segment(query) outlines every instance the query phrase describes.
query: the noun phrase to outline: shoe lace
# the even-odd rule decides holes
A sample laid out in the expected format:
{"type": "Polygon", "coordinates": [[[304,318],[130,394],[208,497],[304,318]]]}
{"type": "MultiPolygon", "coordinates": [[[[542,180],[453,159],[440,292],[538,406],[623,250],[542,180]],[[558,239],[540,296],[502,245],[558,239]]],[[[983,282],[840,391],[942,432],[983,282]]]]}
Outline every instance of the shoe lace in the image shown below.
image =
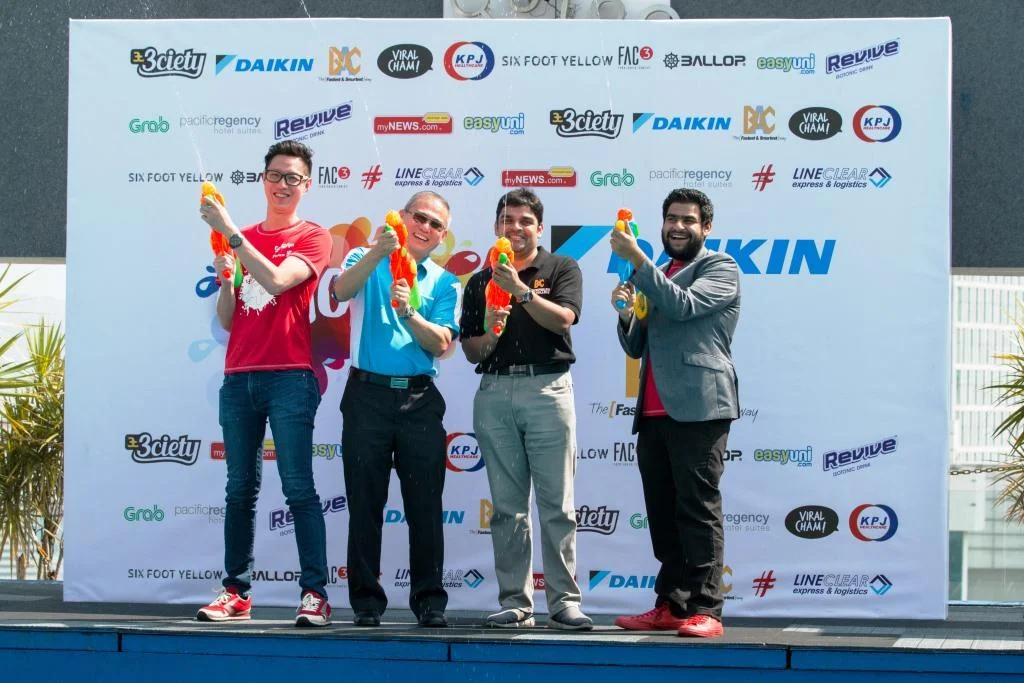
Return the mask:
{"type": "Polygon", "coordinates": [[[233,593],[225,589],[221,589],[220,592],[214,601],[214,603],[220,604],[222,605],[226,604],[238,596],[236,593],[233,593]]]}
{"type": "Polygon", "coordinates": [[[703,626],[714,619],[710,615],[702,614],[692,616],[687,620],[691,625],[698,626],[703,626]]]}
{"type": "Polygon", "coordinates": [[[323,599],[310,591],[303,596],[301,606],[301,610],[318,611],[323,599]]]}

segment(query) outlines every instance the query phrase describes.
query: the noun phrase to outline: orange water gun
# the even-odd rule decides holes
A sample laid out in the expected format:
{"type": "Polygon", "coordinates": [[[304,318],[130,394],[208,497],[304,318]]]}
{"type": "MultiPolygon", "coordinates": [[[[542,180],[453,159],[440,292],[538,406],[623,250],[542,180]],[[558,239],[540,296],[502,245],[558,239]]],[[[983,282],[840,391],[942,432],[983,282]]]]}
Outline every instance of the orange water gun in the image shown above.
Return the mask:
{"type": "MultiPolygon", "coordinates": [[[[417,269],[415,261],[407,249],[408,231],[398,211],[387,211],[385,218],[385,229],[394,230],[398,237],[400,248],[390,254],[389,259],[390,270],[394,283],[404,279],[410,289],[409,307],[417,310],[420,306],[420,297],[416,275],[417,269]]],[[[392,300],[391,304],[393,308],[399,308],[398,300],[392,300]]]]}
{"type": "MultiPolygon", "coordinates": [[[[215,230],[211,229],[210,236],[210,242],[211,248],[215,256],[224,256],[232,253],[227,237],[215,230]]],[[[201,195],[200,204],[203,205],[207,197],[211,197],[216,201],[223,206],[226,205],[224,198],[217,190],[214,184],[210,182],[203,182],[201,188],[201,195]]],[[[236,266],[234,276],[234,287],[240,287],[242,278],[240,266],[236,258],[236,266]]],[[[230,270],[225,269],[220,275],[223,279],[227,280],[231,278],[232,274],[230,270]]]]}
{"type": "MultiPolygon", "coordinates": [[[[614,225],[615,230],[624,231],[629,230],[635,238],[639,238],[639,230],[633,219],[633,213],[628,208],[620,208],[617,213],[617,219],[614,225]]],[[[647,300],[641,292],[637,292],[634,304],[634,311],[638,319],[644,319],[647,314],[647,300]]],[[[628,282],[634,271],[632,263],[622,258],[618,272],[621,284],[628,282]]],[[[626,305],[625,301],[619,299],[616,303],[617,308],[624,309],[626,305]]]]}
{"type": "MultiPolygon", "coordinates": [[[[507,238],[502,237],[497,239],[493,247],[489,248],[487,259],[489,266],[493,272],[498,263],[509,264],[514,263],[514,254],[512,250],[511,243],[507,238]]],[[[488,281],[485,292],[486,305],[488,309],[496,309],[503,308],[509,305],[511,298],[511,294],[500,287],[493,278],[488,281]]],[[[493,330],[496,335],[500,335],[503,331],[504,325],[500,323],[496,323],[493,330]]]]}

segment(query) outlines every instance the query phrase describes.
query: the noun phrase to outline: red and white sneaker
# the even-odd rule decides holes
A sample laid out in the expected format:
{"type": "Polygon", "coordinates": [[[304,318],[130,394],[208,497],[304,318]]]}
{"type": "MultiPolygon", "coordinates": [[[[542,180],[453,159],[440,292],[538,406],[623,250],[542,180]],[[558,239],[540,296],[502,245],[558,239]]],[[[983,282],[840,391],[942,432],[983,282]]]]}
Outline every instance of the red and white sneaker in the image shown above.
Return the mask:
{"type": "Polygon", "coordinates": [[[628,630],[644,631],[661,630],[678,630],[688,619],[673,616],[668,603],[664,602],[647,612],[639,615],[617,617],[614,622],[616,626],[628,630]]]}
{"type": "Polygon", "coordinates": [[[297,611],[295,625],[302,627],[320,627],[329,625],[331,621],[331,608],[327,600],[314,591],[307,591],[303,594],[301,603],[297,611]]]}
{"type": "Polygon", "coordinates": [[[239,620],[247,620],[251,618],[252,599],[240,596],[235,587],[225,587],[219,594],[216,599],[207,606],[198,611],[196,617],[197,621],[217,622],[239,620]]]}
{"type": "Polygon", "coordinates": [[[685,623],[678,628],[678,635],[682,637],[697,637],[708,638],[719,637],[724,634],[724,629],[721,621],[710,615],[702,614],[697,614],[684,620],[685,623]]]}

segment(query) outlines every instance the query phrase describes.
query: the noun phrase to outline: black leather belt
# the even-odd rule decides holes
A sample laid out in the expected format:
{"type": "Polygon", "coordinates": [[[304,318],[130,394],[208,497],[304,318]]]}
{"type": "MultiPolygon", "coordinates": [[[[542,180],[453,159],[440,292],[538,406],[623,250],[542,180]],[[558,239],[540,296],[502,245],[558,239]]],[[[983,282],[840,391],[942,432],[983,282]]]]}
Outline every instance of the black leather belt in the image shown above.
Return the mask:
{"type": "Polygon", "coordinates": [[[534,376],[567,372],[570,368],[570,364],[564,360],[559,362],[553,362],[533,364],[512,365],[500,368],[489,374],[519,376],[534,376]]]}
{"type": "Polygon", "coordinates": [[[403,376],[391,376],[368,372],[352,367],[350,371],[350,377],[358,381],[398,390],[420,390],[426,388],[432,383],[432,378],[427,375],[403,376]]]}

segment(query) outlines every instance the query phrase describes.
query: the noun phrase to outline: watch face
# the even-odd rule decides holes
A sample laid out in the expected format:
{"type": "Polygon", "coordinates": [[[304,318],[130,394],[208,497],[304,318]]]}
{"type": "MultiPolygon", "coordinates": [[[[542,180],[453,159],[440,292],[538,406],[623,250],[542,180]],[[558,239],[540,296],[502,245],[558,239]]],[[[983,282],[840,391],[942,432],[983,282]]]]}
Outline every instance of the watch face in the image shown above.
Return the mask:
{"type": "Polygon", "coordinates": [[[230,236],[228,241],[230,246],[233,248],[237,248],[241,246],[243,241],[241,236],[237,234],[230,236]]]}

